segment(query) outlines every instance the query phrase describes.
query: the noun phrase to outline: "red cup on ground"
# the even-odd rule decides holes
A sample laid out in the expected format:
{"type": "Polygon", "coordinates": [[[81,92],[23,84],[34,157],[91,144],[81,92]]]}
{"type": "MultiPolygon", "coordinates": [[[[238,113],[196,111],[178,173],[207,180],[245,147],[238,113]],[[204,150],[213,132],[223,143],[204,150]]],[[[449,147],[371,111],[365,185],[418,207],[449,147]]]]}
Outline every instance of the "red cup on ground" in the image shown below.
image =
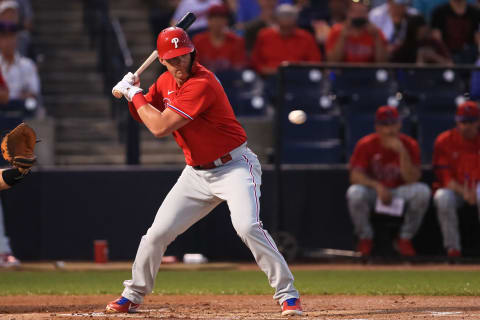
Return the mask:
{"type": "Polygon", "coordinates": [[[94,240],[94,261],[97,263],[104,263],[108,262],[108,244],[107,240],[94,240]]]}

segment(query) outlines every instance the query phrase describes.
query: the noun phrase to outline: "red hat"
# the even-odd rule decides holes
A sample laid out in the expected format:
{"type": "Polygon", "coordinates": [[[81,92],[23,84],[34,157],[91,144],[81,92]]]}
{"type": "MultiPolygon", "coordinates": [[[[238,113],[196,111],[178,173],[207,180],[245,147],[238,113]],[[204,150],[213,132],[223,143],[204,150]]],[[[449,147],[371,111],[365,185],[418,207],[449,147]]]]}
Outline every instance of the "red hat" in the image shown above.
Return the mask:
{"type": "Polygon", "coordinates": [[[377,109],[375,116],[375,120],[376,124],[385,125],[389,125],[391,124],[398,123],[399,119],[399,114],[397,108],[390,106],[382,106],[377,109]]]}
{"type": "Polygon", "coordinates": [[[223,16],[228,17],[229,15],[229,10],[226,5],[220,4],[216,4],[218,5],[212,5],[208,10],[207,15],[208,17],[217,16],[223,16]]]}
{"type": "Polygon", "coordinates": [[[163,59],[169,59],[189,53],[193,52],[195,48],[189,37],[185,31],[181,28],[175,27],[170,27],[161,31],[158,36],[157,41],[157,46],[158,56],[163,59]]]}
{"type": "Polygon", "coordinates": [[[456,116],[455,118],[457,122],[474,122],[479,120],[480,116],[480,111],[476,102],[472,101],[466,101],[457,107],[456,116]]]}

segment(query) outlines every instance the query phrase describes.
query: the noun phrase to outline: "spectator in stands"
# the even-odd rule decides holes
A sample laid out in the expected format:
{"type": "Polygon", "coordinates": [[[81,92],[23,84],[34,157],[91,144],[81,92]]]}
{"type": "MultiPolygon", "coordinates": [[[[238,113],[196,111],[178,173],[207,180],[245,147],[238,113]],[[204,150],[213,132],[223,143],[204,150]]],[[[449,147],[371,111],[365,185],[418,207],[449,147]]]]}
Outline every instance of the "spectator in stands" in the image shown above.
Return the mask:
{"type": "MultiPolygon", "coordinates": [[[[331,28],[334,24],[339,23],[343,23],[346,19],[346,14],[350,0],[328,0],[328,10],[322,14],[318,15],[311,15],[311,19],[310,23],[309,28],[303,27],[301,23],[299,26],[305,29],[312,29],[313,33],[318,44],[324,53],[324,46],[331,28]]],[[[304,8],[304,12],[312,9],[304,8]]]]}
{"type": "Polygon", "coordinates": [[[369,14],[369,21],[381,29],[389,44],[389,53],[402,44],[405,38],[407,29],[408,19],[410,17],[418,14],[417,10],[408,6],[408,0],[388,0],[387,2],[371,10],[369,14]]]}
{"type": "Polygon", "coordinates": [[[194,44],[196,49],[199,62],[205,66],[211,71],[216,72],[236,68],[241,68],[245,66],[245,51],[243,39],[228,30],[228,21],[229,13],[228,8],[224,5],[213,5],[208,12],[208,31],[196,35],[193,39],[194,44]]]}
{"type": "Polygon", "coordinates": [[[432,37],[430,29],[425,20],[421,15],[409,17],[405,39],[401,45],[392,52],[390,62],[401,63],[411,63],[426,64],[430,63],[439,64],[452,64],[453,62],[450,56],[449,51],[445,44],[442,41],[432,37]]]}
{"type": "Polygon", "coordinates": [[[457,107],[456,118],[456,128],[443,132],[437,137],[434,147],[433,163],[436,179],[434,187],[438,188],[434,195],[434,203],[443,237],[443,244],[448,256],[453,258],[461,256],[461,245],[457,212],[461,208],[466,205],[479,207],[478,189],[480,180],[480,134],[479,130],[480,120],[480,111],[476,102],[468,101],[457,107]]]}
{"type": "Polygon", "coordinates": [[[277,0],[258,0],[258,5],[260,6],[261,10],[259,15],[256,19],[252,20],[245,24],[245,33],[244,31],[245,46],[248,54],[251,54],[256,41],[257,35],[260,30],[264,28],[272,26],[274,23],[274,15],[275,9],[277,5],[277,0]]]}
{"type": "Polygon", "coordinates": [[[7,22],[0,21],[0,69],[6,81],[9,91],[9,105],[20,105],[22,109],[32,112],[35,111],[35,116],[43,116],[44,110],[40,106],[40,81],[36,66],[32,60],[22,56],[17,50],[17,39],[18,25],[7,22]]]}
{"type": "Polygon", "coordinates": [[[149,10],[150,16],[149,18],[154,37],[155,40],[162,29],[169,27],[173,19],[173,16],[181,0],[145,0],[149,6],[149,10]]]}
{"type": "Polygon", "coordinates": [[[449,49],[455,63],[474,63],[477,56],[477,46],[480,35],[478,29],[480,22],[480,10],[472,5],[468,4],[466,0],[450,0],[449,2],[436,8],[433,13],[432,22],[433,35],[438,39],[443,40],[449,49]]]}
{"type": "Polygon", "coordinates": [[[18,25],[17,39],[18,47],[18,51],[24,56],[28,56],[32,53],[31,50],[31,37],[30,33],[32,26],[32,17],[33,19],[32,9],[29,0],[5,0],[0,3],[0,21],[18,25]]]}
{"type": "Polygon", "coordinates": [[[192,24],[188,30],[189,35],[192,37],[197,33],[205,31],[207,28],[207,11],[211,6],[216,5],[222,4],[222,0],[181,0],[173,16],[171,23],[173,25],[184,16],[187,12],[191,12],[195,14],[197,18],[195,22],[192,24]]]}
{"type": "Polygon", "coordinates": [[[370,62],[384,62],[388,60],[387,43],[382,31],[368,21],[368,6],[360,1],[350,3],[347,13],[347,19],[344,23],[340,23],[333,26],[327,38],[326,47],[327,60],[331,62],[347,62],[351,63],[370,62]]]}
{"type": "Polygon", "coordinates": [[[271,9],[272,13],[276,5],[285,3],[292,4],[294,0],[277,0],[273,1],[255,0],[232,0],[236,3],[235,7],[237,27],[240,31],[244,31],[247,25],[251,22],[259,18],[268,22],[269,17],[265,16],[266,13],[265,10],[270,11],[271,4],[273,3],[273,7],[271,9]],[[269,8],[265,8],[266,5],[269,8]]]}
{"type": "Polygon", "coordinates": [[[395,206],[398,214],[403,212],[404,220],[398,237],[395,242],[398,252],[404,256],[415,256],[416,252],[411,241],[420,226],[429,204],[431,193],[429,188],[426,184],[418,182],[421,176],[420,161],[420,151],[418,143],[412,138],[404,134],[400,133],[401,123],[397,109],[390,106],[383,106],[377,109],[375,117],[375,133],[363,137],[357,144],[350,160],[350,179],[352,184],[347,191],[348,207],[358,240],[357,250],[364,256],[369,256],[372,252],[374,231],[369,220],[370,214],[373,209],[379,210],[380,203],[387,206],[395,206]]]}
{"type": "MultiPolygon", "coordinates": [[[[426,19],[429,24],[431,21],[431,15],[435,8],[448,2],[450,0],[412,0],[412,6],[419,11],[420,14],[424,16],[426,19]]],[[[467,2],[472,4],[476,2],[476,0],[468,0],[467,2]]]]}
{"type": "Polygon", "coordinates": [[[275,74],[280,63],[284,61],[293,61],[291,62],[306,61],[317,62],[321,61],[321,55],[319,50],[312,35],[306,31],[298,28],[296,24],[298,12],[294,6],[287,4],[283,4],[278,6],[275,13],[277,24],[273,27],[264,28],[259,32],[252,55],[252,65],[259,73],[266,76],[275,74]]]}

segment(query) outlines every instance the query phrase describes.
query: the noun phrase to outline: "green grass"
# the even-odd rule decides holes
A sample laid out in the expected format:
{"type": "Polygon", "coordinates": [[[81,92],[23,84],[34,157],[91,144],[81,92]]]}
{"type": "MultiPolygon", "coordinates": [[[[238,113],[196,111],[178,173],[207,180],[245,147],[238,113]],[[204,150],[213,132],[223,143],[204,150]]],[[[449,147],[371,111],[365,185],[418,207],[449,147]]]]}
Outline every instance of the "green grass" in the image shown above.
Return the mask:
{"type": "MultiPolygon", "coordinates": [[[[480,271],[381,271],[341,270],[337,271],[321,270],[317,271],[298,271],[294,273],[296,280],[296,285],[302,294],[320,294],[375,295],[457,295],[480,296],[480,271]]],[[[6,271],[0,273],[0,295],[49,294],[68,294],[79,295],[102,294],[119,294],[123,288],[122,281],[130,278],[130,271],[65,271],[61,272],[55,271],[6,271]]],[[[161,271],[158,276],[154,292],[158,294],[273,294],[273,290],[268,285],[265,275],[259,271],[161,271]]]]}

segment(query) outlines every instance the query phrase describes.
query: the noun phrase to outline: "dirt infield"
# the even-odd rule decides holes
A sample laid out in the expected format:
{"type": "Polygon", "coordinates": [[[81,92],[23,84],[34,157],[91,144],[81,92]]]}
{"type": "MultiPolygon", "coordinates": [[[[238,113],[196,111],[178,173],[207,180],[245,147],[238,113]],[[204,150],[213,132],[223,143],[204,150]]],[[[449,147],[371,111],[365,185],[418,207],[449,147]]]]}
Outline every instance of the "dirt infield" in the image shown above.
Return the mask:
{"type": "MultiPolygon", "coordinates": [[[[271,297],[265,296],[157,296],[153,295],[147,298],[145,303],[137,314],[115,315],[105,315],[102,311],[106,303],[116,297],[112,296],[16,296],[2,297],[0,304],[0,319],[4,320],[83,319],[234,319],[281,319],[279,306],[274,303],[271,297]]],[[[374,319],[480,319],[480,297],[423,297],[381,296],[303,296],[303,303],[306,315],[296,319],[347,319],[351,320],[374,319]]]]}

